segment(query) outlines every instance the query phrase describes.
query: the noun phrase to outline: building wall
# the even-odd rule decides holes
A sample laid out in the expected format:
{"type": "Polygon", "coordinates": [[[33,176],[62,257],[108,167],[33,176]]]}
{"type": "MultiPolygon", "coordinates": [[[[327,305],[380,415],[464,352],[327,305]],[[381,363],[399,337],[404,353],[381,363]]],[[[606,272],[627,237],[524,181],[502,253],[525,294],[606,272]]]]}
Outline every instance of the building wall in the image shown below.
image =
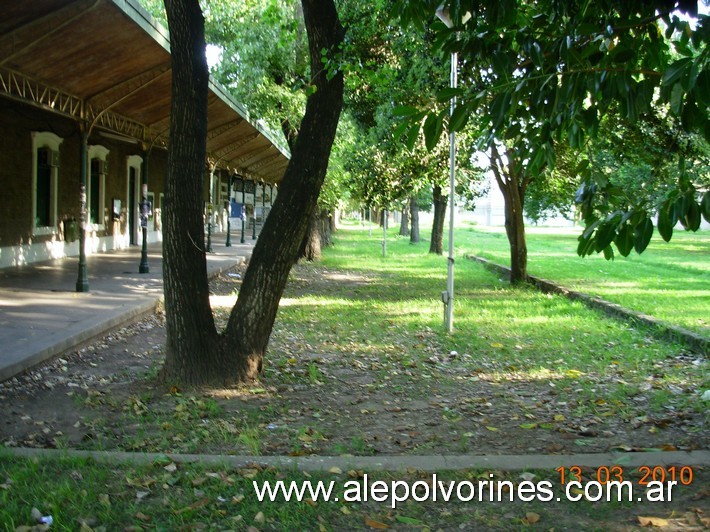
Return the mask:
{"type": "MultiPolygon", "coordinates": [[[[78,255],[78,232],[80,183],[80,139],[78,126],[74,121],[23,103],[0,97],[0,269],[60,257],[78,255]],[[34,228],[33,219],[34,198],[33,187],[35,168],[33,161],[33,132],[43,132],[60,138],[56,171],[56,192],[52,211],[56,222],[49,228],[34,228]]],[[[128,158],[135,162],[142,154],[140,144],[110,138],[95,130],[89,139],[89,146],[106,158],[104,189],[100,199],[98,224],[87,224],[86,241],[86,253],[92,253],[127,247],[130,241],[128,233],[128,218],[133,213],[136,235],[140,234],[137,213],[128,212],[128,158]],[[121,201],[121,211],[118,217],[113,216],[114,198],[121,201]]],[[[149,241],[160,240],[160,195],[163,191],[167,152],[161,149],[153,149],[150,156],[148,189],[155,199],[153,204],[154,210],[149,221],[149,241]]],[[[137,176],[137,202],[140,202],[140,172],[137,176]]]]}

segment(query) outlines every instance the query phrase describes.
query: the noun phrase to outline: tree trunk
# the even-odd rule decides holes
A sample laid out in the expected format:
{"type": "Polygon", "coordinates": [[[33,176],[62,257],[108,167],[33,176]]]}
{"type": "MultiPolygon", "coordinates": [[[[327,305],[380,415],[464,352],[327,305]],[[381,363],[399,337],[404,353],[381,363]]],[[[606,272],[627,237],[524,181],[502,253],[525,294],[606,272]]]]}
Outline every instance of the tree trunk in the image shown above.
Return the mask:
{"type": "Polygon", "coordinates": [[[410,206],[406,205],[402,208],[401,214],[400,233],[399,231],[400,236],[409,236],[409,207],[410,206]]]}
{"type": "Polygon", "coordinates": [[[304,237],[299,256],[299,260],[301,259],[311,262],[320,260],[321,256],[323,238],[321,229],[322,227],[322,221],[320,217],[314,213],[310,218],[310,221],[308,229],[304,237]]]}
{"type": "Polygon", "coordinates": [[[341,72],[331,73],[323,67],[322,50],[332,61],[344,37],[333,0],[303,0],[304,16],[308,37],[312,79],[317,90],[307,99],[306,109],[278,195],[255,246],[238,298],[223,335],[217,335],[209,302],[202,218],[202,203],[206,153],[208,69],[205,56],[204,21],[197,0],[165,0],[170,28],[173,94],[164,219],[164,274],[167,336],[166,361],[161,373],[165,383],[186,385],[227,384],[253,379],[261,371],[263,359],[284,288],[315,208],[324,177],[343,102],[343,77],[341,72]]]}
{"type": "Polygon", "coordinates": [[[172,72],[172,100],[166,185],[163,220],[166,237],[163,241],[163,266],[167,339],[165,364],[162,370],[162,378],[169,383],[195,384],[216,379],[230,366],[230,361],[218,348],[218,338],[210,306],[204,242],[203,205],[206,152],[208,69],[205,55],[204,22],[197,0],[167,0],[166,7],[170,28],[172,72]]]}
{"type": "Polygon", "coordinates": [[[442,191],[440,185],[433,185],[433,194],[434,216],[429,253],[435,253],[439,255],[443,255],[443,233],[446,210],[448,199],[447,195],[442,195],[442,191]]]}
{"type": "Polygon", "coordinates": [[[330,72],[322,63],[322,50],[333,63],[343,39],[343,33],[333,0],[302,0],[304,19],[308,37],[312,80],[317,90],[307,99],[305,114],[292,151],[292,155],[270,215],[266,220],[255,247],[239,293],[237,302],[231,313],[223,338],[225,350],[238,360],[238,372],[229,380],[248,380],[256,377],[261,370],[264,356],[276,316],[280,299],[312,216],[316,208],[318,198],[327,169],[330,154],[343,102],[343,76],[341,72],[330,72]]]}
{"type": "Polygon", "coordinates": [[[410,243],[416,243],[420,242],[419,219],[419,206],[416,199],[413,195],[410,199],[410,221],[411,225],[410,238],[410,243]]]}
{"type": "Polygon", "coordinates": [[[327,247],[333,245],[332,238],[332,233],[335,229],[335,216],[332,214],[328,214],[324,210],[322,220],[322,224],[321,243],[322,247],[327,247]]]}
{"type": "Polygon", "coordinates": [[[511,284],[516,284],[527,281],[528,277],[527,270],[527,250],[523,211],[525,192],[528,184],[528,180],[522,171],[522,167],[509,152],[506,157],[507,163],[507,170],[503,159],[494,145],[491,149],[491,165],[495,178],[504,197],[505,211],[505,228],[509,242],[511,275],[510,280],[511,284]]]}
{"type": "Polygon", "coordinates": [[[517,188],[507,187],[502,191],[504,196],[505,206],[505,228],[509,242],[511,267],[511,274],[510,283],[516,284],[527,280],[527,251],[523,212],[523,203],[517,188]]]}

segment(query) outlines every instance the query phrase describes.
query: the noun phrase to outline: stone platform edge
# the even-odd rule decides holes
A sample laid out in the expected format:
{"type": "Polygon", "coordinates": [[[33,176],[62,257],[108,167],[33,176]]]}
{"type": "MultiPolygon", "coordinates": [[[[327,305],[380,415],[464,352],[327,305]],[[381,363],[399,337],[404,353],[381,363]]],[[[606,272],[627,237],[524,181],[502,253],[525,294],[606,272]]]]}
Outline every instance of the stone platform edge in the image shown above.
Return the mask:
{"type": "MultiPolygon", "coordinates": [[[[592,308],[600,310],[612,317],[635,321],[653,329],[662,337],[674,341],[679,341],[687,346],[691,351],[707,356],[710,352],[710,338],[701,335],[687,329],[669,324],[649,315],[637,312],[595,296],[591,296],[587,294],[569,289],[543,278],[528,275],[529,282],[544,293],[552,293],[562,295],[572,300],[577,300],[592,308]]],[[[501,265],[484,258],[473,255],[466,255],[465,258],[481,263],[487,268],[495,272],[508,277],[510,276],[510,268],[501,265]]]]}
{"type": "Polygon", "coordinates": [[[371,471],[404,471],[411,469],[428,472],[476,469],[509,471],[544,470],[575,466],[595,468],[618,465],[628,468],[668,466],[710,467],[710,451],[703,450],[691,451],[599,453],[563,455],[444,455],[340,456],[299,456],[206,455],[192,454],[146,453],[12,447],[0,448],[0,459],[22,458],[26,459],[57,458],[92,459],[101,463],[141,465],[170,461],[175,463],[242,468],[258,466],[312,472],[327,472],[335,468],[345,471],[351,469],[361,469],[371,471]]]}

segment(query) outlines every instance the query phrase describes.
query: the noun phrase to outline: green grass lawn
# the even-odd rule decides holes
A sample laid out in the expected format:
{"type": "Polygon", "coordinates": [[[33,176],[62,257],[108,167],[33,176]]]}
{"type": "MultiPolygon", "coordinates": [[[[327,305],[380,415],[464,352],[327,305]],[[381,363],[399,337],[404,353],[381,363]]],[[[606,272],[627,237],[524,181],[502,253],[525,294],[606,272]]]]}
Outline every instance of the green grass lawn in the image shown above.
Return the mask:
{"type": "MultiPolygon", "coordinates": [[[[645,331],[638,332],[621,320],[601,319],[598,312],[588,309],[582,303],[544,294],[532,288],[514,288],[477,263],[460,259],[456,261],[455,286],[454,331],[452,335],[442,337],[443,346],[461,352],[486,352],[500,350],[505,352],[507,364],[529,368],[549,367],[559,360],[573,368],[577,364],[602,370],[612,361],[624,360],[628,363],[649,358],[650,352],[678,352],[678,347],[660,342],[649,347],[645,331]]],[[[439,295],[446,287],[446,257],[428,254],[428,242],[411,245],[406,237],[398,237],[394,228],[388,235],[387,256],[382,258],[382,232],[375,230],[370,234],[358,226],[346,224],[336,235],[335,246],[324,251],[323,265],[358,272],[377,279],[359,287],[355,299],[324,300],[322,294],[314,297],[313,305],[329,305],[328,313],[339,323],[347,324],[371,341],[389,338],[394,330],[406,330],[412,334],[425,328],[442,331],[443,307],[439,295]]],[[[710,270],[701,259],[682,259],[689,271],[694,263],[699,274],[681,275],[681,266],[673,264],[671,258],[664,256],[665,267],[657,265],[655,271],[669,271],[680,286],[695,287],[696,297],[683,297],[681,291],[665,294],[663,301],[642,309],[624,297],[617,302],[635,309],[653,314],[664,305],[670,306],[662,313],[685,325],[707,316],[710,270]],[[695,318],[684,318],[686,312],[695,314],[695,318]]],[[[599,286],[609,285],[611,273],[624,264],[626,273],[641,270],[619,260],[609,263],[598,257],[582,260],[574,255],[574,236],[570,234],[568,254],[563,244],[554,244],[555,238],[545,238],[557,256],[547,258],[549,267],[569,272],[564,279],[551,275],[552,271],[531,271],[579,289],[582,283],[597,278],[599,286]],[[586,267],[587,274],[571,266],[562,267],[568,262],[586,267]],[[571,283],[573,274],[579,282],[571,283]]],[[[471,244],[481,235],[504,249],[506,237],[500,233],[487,233],[472,229],[458,231],[457,258],[466,253],[483,254],[498,261],[506,252],[494,253],[491,246],[475,247],[471,244]]],[[[531,264],[543,253],[531,251],[531,264]]],[[[290,311],[280,314],[287,322],[292,320],[290,311]]],[[[694,243],[686,246],[701,248],[703,243],[694,243]]],[[[633,288],[623,291],[633,298],[633,288]]]]}
{"type": "MultiPolygon", "coordinates": [[[[563,412],[559,424],[577,427],[589,421],[606,428],[608,419],[630,428],[643,444],[653,436],[668,444],[666,428],[682,418],[697,420],[686,432],[687,441],[706,442],[707,404],[701,396],[710,386],[706,360],[686,354],[682,345],[653,338],[646,329],[606,317],[580,303],[525,287],[514,288],[474,261],[457,260],[454,334],[443,333],[443,305],[438,297],[446,282],[446,257],[428,254],[428,242],[413,245],[390,232],[386,257],[382,257],[381,233],[346,224],[335,236],[335,246],[324,251],[323,263],[299,265],[293,272],[276,322],[261,386],[299,387],[321,402],[331,366],[306,362],[304,355],[330,354],[337,367],[357,364],[359,375],[372,377],[372,393],[381,388],[400,397],[434,398],[462,379],[473,392],[482,378],[500,388],[490,401],[512,415],[515,408],[535,416],[549,404],[512,393],[527,382],[554,390],[555,412],[563,412]],[[447,357],[454,350],[461,355],[452,363],[429,365],[430,357],[447,357]]],[[[696,481],[682,489],[680,498],[671,504],[578,502],[484,503],[408,502],[394,509],[383,503],[309,502],[258,502],[252,480],[336,480],[338,486],[369,473],[371,479],[425,481],[432,475],[414,470],[398,473],[338,471],[310,475],[291,470],[246,468],[160,463],[150,465],[102,464],[82,459],[19,459],[0,452],[0,531],[33,525],[32,508],[54,518],[53,530],[125,529],[130,530],[367,530],[386,527],[408,530],[475,528],[486,530],[544,529],[575,530],[635,529],[643,516],[663,518],[671,526],[690,526],[703,516],[694,510],[707,504],[707,499],[693,499],[707,484],[707,472],[698,468],[696,481]]],[[[568,252],[551,236],[548,252],[531,251],[531,257],[558,254],[548,260],[552,269],[567,257],[597,271],[597,277],[566,268],[581,281],[595,279],[599,287],[617,280],[614,268],[623,263],[575,258],[573,235],[568,252]]],[[[708,265],[691,257],[676,260],[666,255],[651,264],[681,280],[684,270],[690,279],[676,281],[692,286],[693,276],[704,279],[698,292],[707,292],[708,265]]],[[[251,414],[249,431],[228,435],[237,442],[264,430],[281,408],[289,416],[302,405],[285,402],[277,397],[251,414]]],[[[496,253],[483,237],[506,249],[503,235],[461,229],[457,253],[496,253]]],[[[451,416],[440,437],[447,438],[472,417],[462,394],[455,397],[443,413],[451,416]]],[[[521,472],[461,471],[441,473],[440,478],[457,480],[500,479],[521,483],[521,472]]],[[[528,416],[513,422],[525,439],[557,429],[554,423],[527,424],[528,416]]],[[[209,427],[218,427],[219,413],[208,404],[196,417],[211,423],[193,424],[196,438],[209,427]]],[[[151,397],[146,397],[145,415],[127,407],[126,425],[141,422],[152,409],[151,397]]],[[[171,441],[174,411],[157,430],[171,441]]],[[[671,245],[702,248],[707,240],[693,244],[683,236],[671,245]]],[[[536,479],[558,482],[553,471],[535,471],[536,479]]],[[[684,297],[674,294],[675,314],[685,314],[684,297]]],[[[96,444],[111,449],[117,435],[113,432],[96,444]]],[[[142,446],[143,451],[168,452],[161,448],[142,446]]],[[[490,442],[506,435],[491,431],[490,442]]],[[[562,280],[531,267],[533,273],[562,280]]],[[[345,386],[335,381],[330,385],[340,392],[345,386]]],[[[341,452],[357,453],[355,443],[341,452]]],[[[441,453],[441,446],[431,446],[430,453],[441,453]]],[[[640,264],[645,256],[627,264],[640,264]]],[[[315,412],[322,418],[331,413],[315,412]]]]}
{"type": "MultiPolygon", "coordinates": [[[[419,531],[471,529],[480,530],[635,530],[643,520],[653,519],[657,525],[671,528],[699,530],[703,501],[691,499],[707,479],[707,473],[698,471],[692,485],[676,487],[673,502],[590,502],[580,496],[581,489],[574,488],[569,492],[576,502],[566,500],[558,472],[534,471],[525,474],[469,470],[437,473],[436,480],[445,486],[461,483],[477,486],[480,481],[503,483],[515,490],[525,477],[541,483],[562,500],[537,499],[529,489],[510,501],[510,490],[501,491],[501,500],[478,500],[478,493],[465,488],[460,493],[464,501],[456,501],[456,491],[450,501],[425,499],[423,485],[432,482],[432,474],[413,470],[401,472],[332,471],[313,474],[256,467],[236,468],[225,465],[174,464],[168,459],[145,465],[97,462],[81,458],[45,458],[41,460],[9,457],[0,453],[0,531],[37,530],[88,531],[97,530],[152,530],[323,531],[394,529],[419,531]],[[322,495],[313,499],[287,502],[282,495],[275,501],[258,501],[254,484],[261,490],[265,482],[283,481],[287,487],[294,481],[297,488],[309,481],[315,490],[317,481],[326,489],[332,484],[331,500],[324,502],[322,495]],[[365,486],[373,486],[377,482],[389,487],[398,482],[397,496],[402,498],[405,481],[410,487],[419,482],[418,495],[420,501],[373,500],[373,495],[383,498],[383,489],[365,498],[365,486]],[[39,525],[37,518],[52,518],[51,527],[39,525]]],[[[633,481],[637,495],[643,492],[636,477],[633,481]]]]}
{"type": "MultiPolygon", "coordinates": [[[[528,255],[528,268],[530,274],[551,280],[568,288],[600,297],[623,306],[705,335],[710,335],[710,232],[689,233],[676,231],[670,243],[665,242],[656,234],[642,256],[634,252],[626,259],[617,253],[615,261],[606,261],[601,254],[582,258],[575,254],[579,229],[558,229],[529,227],[527,231],[528,255]]],[[[503,228],[481,228],[469,225],[458,229],[455,236],[457,256],[471,254],[483,257],[503,265],[510,265],[508,242],[503,228]]]]}

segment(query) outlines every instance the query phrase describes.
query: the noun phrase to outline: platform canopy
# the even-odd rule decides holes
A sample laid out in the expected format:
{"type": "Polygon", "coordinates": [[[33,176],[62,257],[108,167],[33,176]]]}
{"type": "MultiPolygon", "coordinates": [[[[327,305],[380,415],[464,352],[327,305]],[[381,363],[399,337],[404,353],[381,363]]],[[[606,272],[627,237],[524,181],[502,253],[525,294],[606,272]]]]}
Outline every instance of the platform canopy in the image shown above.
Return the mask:
{"type": "MultiPolygon", "coordinates": [[[[96,132],[113,138],[167,147],[170,121],[171,71],[168,32],[133,0],[0,0],[0,95],[23,101],[80,121],[87,120],[96,132]]],[[[289,160],[289,150],[241,105],[216,83],[210,82],[208,105],[208,126],[207,147],[209,163],[256,181],[279,184],[289,160]]]]}

